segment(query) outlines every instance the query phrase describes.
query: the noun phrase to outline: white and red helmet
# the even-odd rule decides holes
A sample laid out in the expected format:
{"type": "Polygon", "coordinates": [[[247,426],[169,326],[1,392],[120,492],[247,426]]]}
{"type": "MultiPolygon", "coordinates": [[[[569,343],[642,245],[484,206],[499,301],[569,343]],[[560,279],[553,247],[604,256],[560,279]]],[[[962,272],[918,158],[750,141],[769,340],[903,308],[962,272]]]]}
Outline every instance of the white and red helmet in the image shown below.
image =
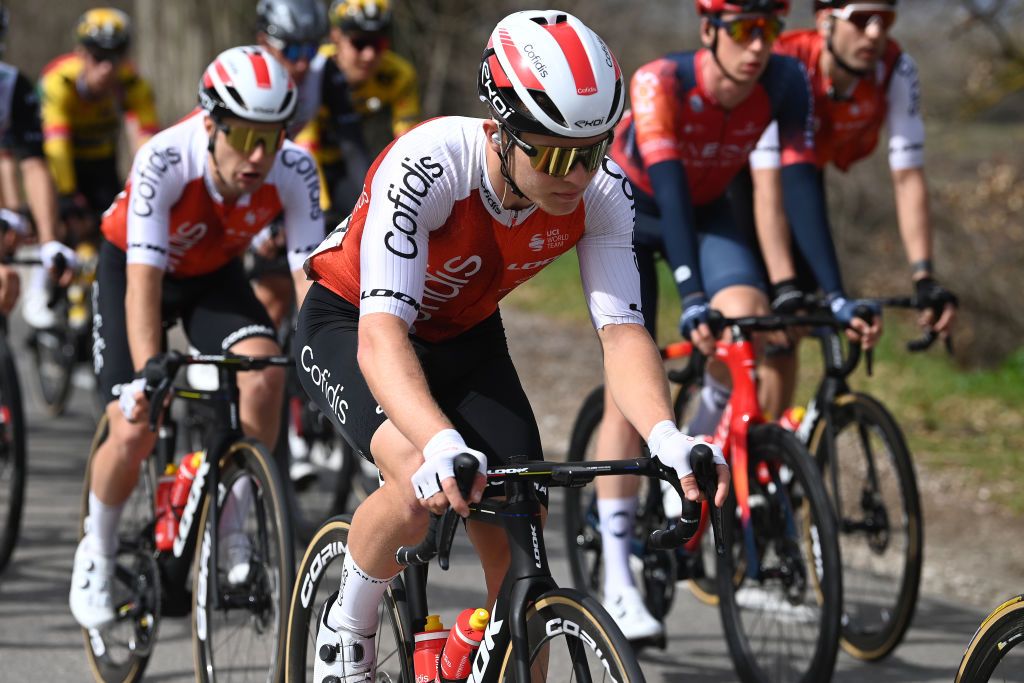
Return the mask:
{"type": "Polygon", "coordinates": [[[490,106],[493,117],[515,131],[575,138],[590,137],[611,131],[622,115],[624,100],[623,76],[616,59],[600,37],[574,16],[557,10],[515,12],[501,20],[493,30],[482,59],[478,89],[480,98],[490,106]]]}
{"type": "Polygon", "coordinates": [[[206,69],[200,81],[198,97],[200,105],[215,118],[231,116],[253,122],[266,123],[285,123],[290,119],[296,108],[297,88],[282,64],[257,46],[242,46],[228,49],[217,56],[206,69]]]}

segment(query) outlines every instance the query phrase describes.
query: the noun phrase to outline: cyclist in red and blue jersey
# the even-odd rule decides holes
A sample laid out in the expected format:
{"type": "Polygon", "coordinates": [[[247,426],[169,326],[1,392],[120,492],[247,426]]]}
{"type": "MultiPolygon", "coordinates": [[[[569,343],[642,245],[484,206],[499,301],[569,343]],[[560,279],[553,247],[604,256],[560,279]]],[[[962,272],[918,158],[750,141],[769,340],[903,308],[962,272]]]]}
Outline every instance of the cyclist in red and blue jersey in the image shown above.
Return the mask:
{"type": "MultiPolygon", "coordinates": [[[[876,149],[884,125],[889,134],[889,160],[896,202],[899,228],[920,308],[921,324],[947,336],[955,317],[957,298],[934,279],[932,236],[923,154],[925,134],[920,107],[920,90],[916,64],[887,33],[896,19],[896,0],[851,3],[846,0],[814,0],[816,28],[784,33],[773,49],[778,53],[796,57],[806,68],[813,91],[816,138],[815,151],[820,186],[824,184],[824,168],[830,164],[844,172],[876,149]],[[943,312],[936,318],[932,307],[943,312]]],[[[773,309],[790,313],[802,299],[802,291],[815,286],[801,255],[792,252],[783,214],[796,214],[804,209],[801,196],[782,196],[770,178],[799,160],[780,150],[776,130],[770,127],[750,158],[756,202],[750,185],[736,187],[737,213],[750,221],[756,215],[761,246],[773,291],[773,309]]],[[[790,348],[780,382],[778,405],[788,404],[795,375],[795,357],[790,348]]],[[[799,221],[794,219],[793,229],[797,231],[799,221]]]]}
{"type": "MultiPolygon", "coordinates": [[[[669,263],[682,303],[680,333],[710,355],[714,341],[706,323],[712,307],[731,317],[769,312],[765,280],[753,240],[739,231],[726,191],[771,121],[777,121],[782,146],[794,161],[794,172],[781,176],[787,193],[803,196],[810,210],[799,218],[805,222],[801,246],[813,253],[814,272],[840,317],[855,324],[870,345],[879,325],[853,319],[854,305],[845,298],[833,247],[823,234],[825,204],[815,178],[812,102],[805,71],[795,59],[772,54],[772,45],[782,28],[789,0],[696,0],[703,50],[669,54],[640,68],[631,81],[632,110],[619,124],[611,153],[635,189],[637,210],[634,246],[641,275],[643,312],[647,328],[654,337],[657,303],[656,256],[663,255],[669,263]]],[[[597,487],[604,565],[605,606],[616,617],[627,637],[638,640],[658,635],[663,627],[646,611],[628,566],[633,514],[637,506],[636,483],[625,478],[602,478],[597,487]]],[[[709,366],[699,411],[687,429],[692,434],[711,433],[729,396],[728,373],[714,361],[709,366]]],[[[628,458],[640,442],[608,396],[598,440],[598,459],[628,458]]]]}

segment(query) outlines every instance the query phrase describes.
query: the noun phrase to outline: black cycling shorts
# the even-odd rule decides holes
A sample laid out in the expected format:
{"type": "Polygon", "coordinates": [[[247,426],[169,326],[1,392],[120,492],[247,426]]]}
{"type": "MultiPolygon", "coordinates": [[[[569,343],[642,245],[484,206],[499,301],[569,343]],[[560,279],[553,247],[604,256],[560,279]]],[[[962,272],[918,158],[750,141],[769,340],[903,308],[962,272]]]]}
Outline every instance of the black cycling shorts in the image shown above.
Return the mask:
{"type": "MultiPolygon", "coordinates": [[[[266,310],[256,298],[248,282],[240,261],[236,259],[214,272],[204,275],[180,279],[164,275],[162,289],[161,317],[167,328],[180,319],[191,344],[202,353],[211,354],[225,353],[236,343],[252,337],[264,337],[276,340],[276,335],[266,310]]],[[[126,278],[126,253],[104,239],[100,247],[98,267],[93,292],[94,327],[93,360],[100,396],[107,402],[116,399],[115,387],[132,380],[135,374],[128,343],[125,308],[126,278]]]]}
{"type": "MultiPolygon", "coordinates": [[[[470,330],[450,340],[432,343],[411,335],[410,340],[424,371],[433,397],[469,446],[486,454],[490,469],[508,463],[511,456],[524,455],[531,460],[542,460],[542,450],[537,423],[509,354],[500,312],[495,313],[470,330]]],[[[293,348],[300,380],[305,391],[332,421],[354,449],[371,462],[370,443],[374,434],[387,418],[372,395],[358,366],[357,357],[359,311],[357,307],[319,284],[313,284],[299,312],[293,348]]],[[[504,495],[503,487],[499,484],[486,491],[487,496],[504,495]]],[[[547,491],[537,487],[541,501],[547,505],[547,491]]]]}

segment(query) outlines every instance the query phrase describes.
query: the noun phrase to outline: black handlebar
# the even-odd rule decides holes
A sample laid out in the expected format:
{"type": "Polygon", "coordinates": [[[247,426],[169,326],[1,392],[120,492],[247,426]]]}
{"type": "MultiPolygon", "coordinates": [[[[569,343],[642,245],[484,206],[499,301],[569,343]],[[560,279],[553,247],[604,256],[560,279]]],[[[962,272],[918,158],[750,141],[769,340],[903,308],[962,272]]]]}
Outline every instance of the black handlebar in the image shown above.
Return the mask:
{"type": "MultiPolygon", "coordinates": [[[[712,451],[706,444],[697,444],[690,450],[689,461],[699,489],[708,504],[711,515],[716,551],[720,555],[724,553],[721,510],[715,504],[715,494],[717,489],[718,477],[712,451]]],[[[654,530],[648,540],[651,546],[657,549],[672,549],[682,546],[698,531],[702,507],[700,502],[688,500],[683,494],[678,478],[674,477],[668,480],[682,500],[682,512],[680,520],[674,525],[666,529],[654,530]]]]}
{"type": "MultiPolygon", "coordinates": [[[[630,460],[575,463],[519,462],[514,472],[503,471],[490,476],[509,478],[528,478],[534,482],[558,486],[578,487],[589,483],[597,476],[629,474],[647,476],[669,482],[684,502],[682,519],[667,530],[655,530],[647,540],[658,548],[676,548],[687,542],[698,530],[702,504],[687,500],[683,494],[676,471],[654,457],[630,460]]],[[[396,562],[402,566],[426,564],[436,555],[443,570],[448,568],[450,551],[458,516],[450,507],[443,515],[432,515],[426,536],[416,546],[402,546],[396,553],[396,562]]],[[[713,506],[718,477],[711,449],[704,444],[696,444],[690,452],[690,463],[696,477],[698,486],[711,507],[713,527],[717,552],[723,552],[721,511],[713,506]]],[[[456,478],[463,496],[467,497],[476,473],[477,460],[463,453],[455,459],[456,478]]],[[[469,506],[473,510],[479,510],[483,504],[469,506]]]]}

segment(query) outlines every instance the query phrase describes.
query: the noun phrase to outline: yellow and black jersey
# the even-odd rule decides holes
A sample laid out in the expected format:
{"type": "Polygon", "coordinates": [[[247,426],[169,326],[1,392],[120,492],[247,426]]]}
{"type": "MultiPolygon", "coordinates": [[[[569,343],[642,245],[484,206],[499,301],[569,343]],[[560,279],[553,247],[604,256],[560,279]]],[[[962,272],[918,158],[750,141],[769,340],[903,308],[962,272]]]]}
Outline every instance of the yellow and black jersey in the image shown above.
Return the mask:
{"type": "Polygon", "coordinates": [[[318,113],[296,137],[296,141],[314,152],[320,164],[327,165],[337,162],[341,156],[337,143],[339,122],[349,121],[348,111],[354,111],[363,123],[381,114],[390,116],[391,137],[398,137],[420,122],[422,117],[416,72],[411,63],[391,51],[383,52],[378,70],[369,80],[355,87],[346,83],[335,61],[336,49],[333,45],[323,45],[310,70],[317,72],[314,78],[319,78],[321,94],[318,113]]]}
{"type": "Polygon", "coordinates": [[[83,93],[80,81],[83,64],[82,57],[73,52],[54,59],[44,70],[39,83],[45,152],[51,167],[59,192],[65,194],[77,191],[74,161],[114,159],[122,119],[134,120],[143,136],[148,137],[159,130],[152,89],[129,62],[122,62],[118,68],[118,87],[113,94],[92,98],[83,93]]]}

